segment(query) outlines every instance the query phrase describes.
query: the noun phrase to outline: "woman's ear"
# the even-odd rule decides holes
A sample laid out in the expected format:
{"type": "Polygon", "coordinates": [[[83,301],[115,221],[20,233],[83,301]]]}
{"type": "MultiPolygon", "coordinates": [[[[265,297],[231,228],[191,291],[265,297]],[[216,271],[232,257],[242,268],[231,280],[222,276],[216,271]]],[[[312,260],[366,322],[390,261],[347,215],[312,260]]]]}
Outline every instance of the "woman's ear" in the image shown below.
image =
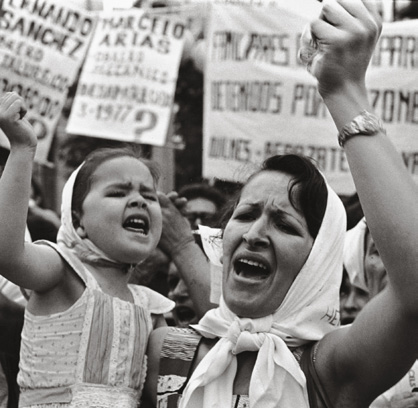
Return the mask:
{"type": "Polygon", "coordinates": [[[80,216],[77,211],[72,211],[72,218],[74,227],[78,236],[83,239],[86,238],[87,238],[87,234],[82,225],[81,226],[80,216]]]}
{"type": "Polygon", "coordinates": [[[87,238],[87,234],[83,227],[81,226],[80,226],[76,228],[76,232],[79,237],[83,239],[86,238],[87,238]]]}

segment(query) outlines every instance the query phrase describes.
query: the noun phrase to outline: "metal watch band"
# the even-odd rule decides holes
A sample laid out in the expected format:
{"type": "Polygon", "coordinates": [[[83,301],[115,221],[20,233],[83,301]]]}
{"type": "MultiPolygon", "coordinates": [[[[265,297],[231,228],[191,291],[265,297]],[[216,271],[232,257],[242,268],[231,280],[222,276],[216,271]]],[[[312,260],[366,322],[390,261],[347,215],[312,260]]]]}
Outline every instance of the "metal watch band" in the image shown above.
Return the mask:
{"type": "Polygon", "coordinates": [[[338,142],[341,147],[344,147],[345,142],[349,139],[355,136],[371,136],[375,135],[380,132],[386,133],[385,132],[382,121],[375,115],[365,110],[364,110],[351,121],[343,127],[338,135],[338,142]]]}

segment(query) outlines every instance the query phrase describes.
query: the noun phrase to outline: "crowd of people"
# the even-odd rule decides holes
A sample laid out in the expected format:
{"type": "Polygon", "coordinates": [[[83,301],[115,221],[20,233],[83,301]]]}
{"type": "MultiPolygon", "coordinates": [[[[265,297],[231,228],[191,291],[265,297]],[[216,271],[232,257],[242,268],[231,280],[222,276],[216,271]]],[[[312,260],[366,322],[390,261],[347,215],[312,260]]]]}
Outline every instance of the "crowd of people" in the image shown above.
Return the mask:
{"type": "Polygon", "coordinates": [[[345,151],[364,217],[347,232],[347,211],[314,162],[308,157],[292,154],[269,157],[230,199],[206,183],[185,186],[181,191],[164,194],[158,191],[159,170],[154,162],[142,158],[132,146],[99,149],[91,153],[65,182],[60,217],[42,208],[41,194],[32,173],[37,141],[34,130],[26,118],[25,100],[14,92],[0,95],[0,127],[11,144],[0,180],[0,369],[0,407],[60,408],[65,407],[155,407],[206,408],[223,407],[250,408],[412,407],[418,404],[416,340],[418,333],[417,271],[418,189],[370,104],[364,77],[381,30],[381,20],[373,2],[362,0],[324,2],[321,15],[310,23],[310,37],[301,48],[302,59],[318,82],[318,88],[338,131],[338,141],[345,151]],[[220,304],[211,303],[211,260],[206,256],[198,225],[220,229],[223,274],[220,304]]]}

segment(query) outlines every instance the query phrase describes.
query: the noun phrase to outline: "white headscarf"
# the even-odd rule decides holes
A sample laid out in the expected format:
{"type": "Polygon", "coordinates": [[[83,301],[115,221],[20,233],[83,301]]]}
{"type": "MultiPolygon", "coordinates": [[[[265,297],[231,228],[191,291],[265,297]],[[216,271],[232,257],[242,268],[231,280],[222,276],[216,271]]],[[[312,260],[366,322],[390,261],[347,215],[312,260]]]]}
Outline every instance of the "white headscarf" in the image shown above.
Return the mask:
{"type": "Polygon", "coordinates": [[[105,265],[116,265],[121,266],[126,265],[110,258],[90,240],[87,238],[81,238],[77,233],[73,225],[72,214],[72,201],[74,185],[77,175],[84,163],[82,163],[71,175],[65,184],[62,195],[61,212],[61,225],[57,237],[57,241],[58,245],[63,245],[73,251],[83,262],[105,265]]]}
{"type": "Polygon", "coordinates": [[[340,199],[328,185],[328,201],[323,221],[308,258],[292,285],[278,310],[272,315],[257,319],[239,318],[230,311],[222,298],[219,308],[209,311],[194,328],[207,338],[221,338],[202,360],[191,377],[180,402],[180,408],[205,408],[230,407],[232,403],[233,385],[237,367],[236,354],[245,351],[259,351],[250,382],[249,395],[251,407],[270,408],[297,408],[309,407],[305,376],[289,347],[296,347],[320,339],[339,324],[339,293],[342,271],[342,254],[346,221],[346,214],[340,199]]]}
{"type": "Polygon", "coordinates": [[[343,260],[344,266],[349,277],[350,282],[352,285],[361,289],[368,293],[368,288],[366,283],[364,267],[365,247],[364,248],[367,225],[364,216],[357,224],[356,226],[346,232],[344,245],[343,260]]]}

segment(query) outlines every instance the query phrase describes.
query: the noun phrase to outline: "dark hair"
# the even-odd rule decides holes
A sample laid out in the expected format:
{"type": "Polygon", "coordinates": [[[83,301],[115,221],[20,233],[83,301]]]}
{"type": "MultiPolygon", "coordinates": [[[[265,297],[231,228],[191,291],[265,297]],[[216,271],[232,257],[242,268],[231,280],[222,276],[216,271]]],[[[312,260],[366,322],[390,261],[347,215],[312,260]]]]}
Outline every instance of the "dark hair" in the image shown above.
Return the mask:
{"type": "Polygon", "coordinates": [[[187,198],[189,200],[197,198],[204,198],[214,203],[218,209],[221,209],[225,203],[225,199],[221,192],[216,188],[204,183],[191,183],[193,184],[188,184],[182,187],[178,192],[179,196],[187,198]]]}
{"type": "Polygon", "coordinates": [[[323,177],[313,162],[310,158],[302,155],[292,154],[272,156],[264,161],[259,170],[252,174],[235,197],[223,216],[223,226],[225,226],[232,214],[240,199],[242,190],[251,180],[259,174],[266,171],[277,171],[291,176],[291,180],[289,184],[288,193],[289,201],[296,210],[301,211],[305,218],[307,223],[309,233],[314,239],[317,236],[325,213],[327,203],[328,193],[327,187],[323,177]]]}
{"type": "Polygon", "coordinates": [[[154,181],[155,185],[157,185],[160,175],[158,166],[155,162],[142,158],[139,150],[130,145],[126,145],[118,148],[106,147],[100,148],[90,153],[85,160],[77,175],[74,183],[71,207],[73,215],[73,224],[76,229],[78,226],[78,218],[75,214],[81,214],[82,206],[83,202],[90,190],[93,174],[100,165],[112,159],[123,157],[130,157],[138,160],[145,164],[149,170],[154,181]]]}

